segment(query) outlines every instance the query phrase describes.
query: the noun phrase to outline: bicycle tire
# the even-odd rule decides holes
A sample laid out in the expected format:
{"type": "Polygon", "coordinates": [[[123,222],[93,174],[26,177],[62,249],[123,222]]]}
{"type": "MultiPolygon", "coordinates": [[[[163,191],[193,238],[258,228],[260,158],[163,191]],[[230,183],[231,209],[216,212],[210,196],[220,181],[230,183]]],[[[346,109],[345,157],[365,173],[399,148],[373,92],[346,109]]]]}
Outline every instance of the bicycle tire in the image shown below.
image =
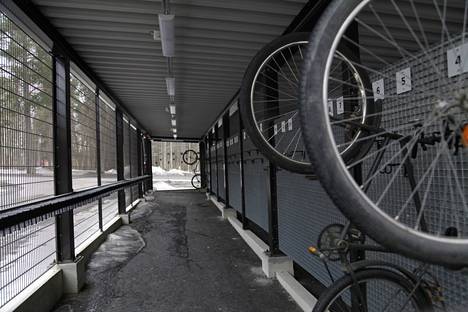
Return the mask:
{"type": "Polygon", "coordinates": [[[183,162],[188,165],[192,165],[196,163],[198,160],[199,159],[198,154],[196,151],[189,149],[184,152],[182,156],[183,162]],[[191,155],[189,154],[194,154],[195,156],[194,158],[189,156],[191,155]],[[193,162],[192,160],[193,158],[193,162]]]}
{"type": "Polygon", "coordinates": [[[429,312],[433,311],[433,306],[421,287],[416,288],[412,282],[400,274],[390,270],[384,269],[365,269],[354,272],[354,276],[347,274],[334,282],[319,298],[313,309],[313,312],[323,312],[327,311],[334,312],[351,311],[350,307],[341,298],[341,294],[354,285],[364,283],[371,280],[381,280],[394,285],[401,289],[407,294],[411,295],[413,306],[419,311],[429,312]]]}
{"type": "Polygon", "coordinates": [[[458,268],[468,265],[468,238],[460,236],[456,238],[445,237],[441,234],[425,232],[406,225],[392,215],[387,214],[381,206],[372,201],[354,179],[350,172],[350,166],[338,154],[330,127],[330,121],[326,111],[327,88],[325,85],[333,56],[340,42],[339,36],[342,36],[355,17],[365,5],[370,4],[369,0],[348,0],[344,1],[334,0],[327,8],[320,18],[311,34],[301,82],[301,96],[300,115],[306,149],[321,183],[334,203],[343,213],[354,224],[381,245],[393,251],[418,260],[458,268]],[[318,137],[317,133],[324,134],[318,137]]]}
{"type": "Polygon", "coordinates": [[[266,140],[262,132],[258,127],[251,101],[251,96],[253,91],[253,85],[257,78],[258,73],[261,68],[263,63],[277,51],[281,51],[283,47],[300,42],[305,43],[308,41],[309,33],[291,33],[277,38],[266,45],[257,53],[249,64],[243,78],[240,90],[239,101],[239,107],[245,129],[254,144],[266,158],[276,165],[292,172],[301,173],[314,173],[309,161],[296,161],[282,154],[266,140]]]}
{"type": "MultiPolygon", "coordinates": [[[[298,128],[292,139],[283,153],[279,152],[280,147],[273,146],[276,142],[276,129],[272,136],[270,133],[263,134],[267,130],[262,130],[261,123],[257,118],[254,96],[258,90],[255,86],[264,75],[262,71],[274,57],[288,47],[308,42],[309,33],[293,33],[275,39],[258,52],[249,65],[244,76],[241,87],[239,101],[240,110],[245,127],[252,141],[257,147],[271,162],[280,167],[295,173],[312,174],[314,170],[309,160],[304,159],[301,161],[293,159],[298,146],[303,146],[301,131],[298,128]],[[292,156],[285,155],[290,145],[295,147],[292,156]]],[[[343,157],[349,161],[358,158],[369,150],[374,140],[365,140],[356,144],[352,144],[342,151],[343,157]]],[[[293,114],[299,106],[299,100],[291,109],[291,104],[286,104],[290,110],[285,113],[284,108],[278,112],[278,118],[274,115],[266,119],[287,119],[293,124],[296,114],[293,114]],[[291,116],[289,119],[283,115],[291,116]]],[[[368,76],[366,72],[360,68],[354,68],[355,72],[364,86],[364,90],[369,89],[371,84],[368,76]]],[[[341,46],[340,50],[344,57],[351,62],[358,62],[353,52],[345,46],[341,46]]],[[[278,126],[278,141],[281,141],[287,135],[280,136],[283,131],[285,132],[285,122],[284,120],[277,124],[273,121],[274,126],[278,126]]],[[[367,115],[373,116],[380,109],[379,105],[368,105],[365,102],[367,115]]],[[[380,120],[375,117],[364,117],[366,125],[377,126],[380,120]]],[[[293,88],[287,92],[291,92],[293,96],[300,91],[293,88]]],[[[354,139],[358,141],[362,134],[358,133],[354,139]]],[[[278,94],[278,101],[288,101],[288,99],[282,99],[278,94]]],[[[271,131],[272,126],[268,127],[271,131]]]]}
{"type": "Polygon", "coordinates": [[[191,184],[194,189],[200,189],[201,187],[201,174],[196,174],[192,177],[191,182],[191,184]]]}

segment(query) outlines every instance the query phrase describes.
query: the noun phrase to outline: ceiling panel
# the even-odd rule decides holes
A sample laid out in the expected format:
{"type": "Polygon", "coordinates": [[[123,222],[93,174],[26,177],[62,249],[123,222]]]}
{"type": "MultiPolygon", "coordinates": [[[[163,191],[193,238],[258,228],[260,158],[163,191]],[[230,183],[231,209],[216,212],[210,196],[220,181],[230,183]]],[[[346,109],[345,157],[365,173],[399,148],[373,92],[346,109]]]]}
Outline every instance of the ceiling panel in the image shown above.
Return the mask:
{"type": "MultiPolygon", "coordinates": [[[[253,55],[265,44],[280,35],[302,8],[306,0],[253,1],[249,0],[172,0],[170,4],[170,13],[175,14],[176,42],[176,56],[173,61],[173,70],[176,80],[176,92],[177,126],[179,137],[200,138],[238,89],[245,69],[253,55]]],[[[163,12],[161,1],[128,0],[32,0],[42,12],[97,74],[117,96],[126,107],[153,136],[171,136],[170,125],[170,116],[168,112],[169,98],[166,92],[167,60],[162,56],[161,43],[153,40],[151,32],[158,29],[158,14],[163,12]]]]}

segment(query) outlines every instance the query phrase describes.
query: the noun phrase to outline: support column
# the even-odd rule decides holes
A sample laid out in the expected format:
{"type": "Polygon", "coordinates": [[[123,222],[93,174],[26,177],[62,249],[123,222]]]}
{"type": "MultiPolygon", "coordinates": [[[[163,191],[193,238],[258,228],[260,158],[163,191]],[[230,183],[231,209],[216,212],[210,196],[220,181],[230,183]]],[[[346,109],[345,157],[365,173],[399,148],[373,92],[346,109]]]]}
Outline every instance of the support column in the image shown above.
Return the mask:
{"type": "MultiPolygon", "coordinates": [[[[59,195],[73,192],[72,185],[71,125],[70,114],[70,65],[69,60],[60,56],[54,50],[54,81],[53,100],[54,118],[53,122],[54,126],[54,163],[55,167],[54,174],[55,194],[59,195]]],[[[82,258],[76,258],[75,253],[73,210],[63,213],[56,216],[56,256],[58,265],[63,269],[64,287],[64,293],[77,293],[81,289],[85,282],[85,265],[82,258]]]]}
{"type": "Polygon", "coordinates": [[[230,207],[229,200],[229,178],[228,180],[229,172],[228,168],[227,143],[227,139],[229,136],[229,113],[227,113],[222,117],[223,119],[223,171],[224,185],[225,203],[225,207],[228,208],[230,207]]]}
{"type": "MultiPolygon", "coordinates": [[[[268,215],[268,234],[269,252],[271,256],[274,256],[280,254],[279,248],[278,225],[277,189],[277,169],[275,165],[269,161],[267,161],[267,173],[266,180],[267,185],[268,215]]],[[[273,102],[269,102],[267,112],[264,117],[270,122],[263,126],[269,129],[267,136],[271,137],[270,144],[275,145],[275,140],[274,126],[275,120],[271,118],[279,114],[279,106],[276,102],[276,109],[272,109],[273,102]]],[[[273,69],[267,69],[267,76],[272,78],[265,81],[265,82],[269,87],[267,91],[267,95],[269,99],[278,99],[277,71],[273,69]]]]}
{"type": "MultiPolygon", "coordinates": [[[[138,168],[137,171],[137,175],[140,176],[143,174],[143,169],[142,164],[143,166],[142,157],[143,153],[142,152],[142,135],[141,130],[137,128],[137,155],[138,159],[137,164],[138,168]]],[[[143,198],[143,183],[139,183],[138,186],[138,194],[139,198],[143,198]]]]}
{"type": "Polygon", "coordinates": [[[203,139],[199,143],[199,153],[200,157],[199,161],[200,165],[201,185],[201,188],[206,188],[207,185],[206,180],[206,173],[205,169],[206,165],[206,145],[203,139]]]}
{"type": "Polygon", "coordinates": [[[152,144],[151,140],[147,138],[145,143],[146,145],[146,155],[147,159],[146,166],[147,164],[146,173],[148,176],[149,174],[151,178],[150,179],[147,183],[147,186],[148,190],[152,190],[153,188],[153,183],[152,164],[152,144]]]}
{"type": "MultiPolygon", "coordinates": [[[[123,131],[123,114],[118,108],[116,111],[116,137],[117,145],[116,143],[117,173],[117,180],[119,181],[124,180],[124,163],[123,136],[124,132],[123,131]]],[[[125,207],[126,209],[125,200],[125,190],[118,190],[118,208],[119,214],[126,214],[125,207]]]]}
{"type": "MultiPolygon", "coordinates": [[[[101,172],[101,152],[100,129],[100,104],[99,89],[95,89],[95,104],[96,126],[96,159],[97,181],[97,185],[100,186],[102,185],[101,172]]],[[[102,200],[101,197],[98,201],[98,209],[99,227],[102,232],[103,230],[103,225],[102,204],[102,200]]]]}
{"type": "Polygon", "coordinates": [[[208,163],[210,175],[209,192],[210,195],[213,194],[213,177],[212,162],[213,158],[212,157],[212,135],[211,130],[208,135],[208,158],[209,163],[208,163]]]}
{"type": "Polygon", "coordinates": [[[248,229],[248,224],[246,216],[245,194],[244,173],[244,137],[243,132],[244,134],[244,128],[242,118],[240,112],[238,113],[239,117],[239,133],[240,155],[240,162],[239,160],[240,168],[240,179],[241,201],[242,224],[244,230],[248,229]]]}
{"type": "Polygon", "coordinates": [[[218,202],[220,202],[219,189],[219,178],[218,180],[219,174],[218,154],[219,135],[218,126],[216,123],[215,128],[215,132],[214,136],[215,146],[214,144],[215,150],[215,158],[216,178],[216,197],[218,202]]]}

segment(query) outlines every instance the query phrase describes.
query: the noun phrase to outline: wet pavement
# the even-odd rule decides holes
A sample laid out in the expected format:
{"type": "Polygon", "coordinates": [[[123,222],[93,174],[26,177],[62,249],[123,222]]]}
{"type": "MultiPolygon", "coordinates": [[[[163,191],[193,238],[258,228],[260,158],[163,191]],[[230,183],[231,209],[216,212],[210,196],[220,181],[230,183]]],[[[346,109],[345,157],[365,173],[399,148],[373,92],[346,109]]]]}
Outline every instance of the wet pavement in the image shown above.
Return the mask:
{"type": "Polygon", "coordinates": [[[81,294],[65,296],[55,310],[56,312],[75,311],[157,311],[163,312],[184,311],[225,311],[258,312],[263,311],[300,312],[300,308],[292,301],[276,280],[266,278],[262,273],[260,261],[230,225],[219,216],[219,212],[212,203],[207,201],[205,195],[195,191],[155,192],[156,200],[141,203],[132,215],[132,225],[123,226],[109,237],[107,241],[95,252],[88,266],[87,284],[81,294]]]}

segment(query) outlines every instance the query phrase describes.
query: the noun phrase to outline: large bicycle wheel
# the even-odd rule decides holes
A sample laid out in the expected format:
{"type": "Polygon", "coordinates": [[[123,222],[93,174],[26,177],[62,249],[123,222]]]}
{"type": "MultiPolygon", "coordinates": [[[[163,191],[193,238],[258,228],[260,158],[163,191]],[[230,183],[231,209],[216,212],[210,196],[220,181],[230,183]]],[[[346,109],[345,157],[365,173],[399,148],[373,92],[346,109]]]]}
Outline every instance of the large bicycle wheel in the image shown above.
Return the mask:
{"type": "MultiPolygon", "coordinates": [[[[299,79],[305,50],[308,43],[308,33],[293,33],[281,37],[266,45],[252,60],[245,74],[240,91],[240,109],[246,130],[254,143],[265,156],[275,164],[290,171],[300,173],[312,173],[313,169],[305,152],[300,124],[298,111],[299,101],[299,79]]],[[[367,102],[354,101],[352,106],[346,107],[330,107],[330,114],[337,118],[359,114],[365,121],[366,115],[371,115],[378,106],[370,105],[367,109],[367,102]]],[[[341,150],[346,159],[355,158],[370,147],[370,140],[362,140],[358,143],[352,144],[341,150]]],[[[353,73],[360,84],[360,88],[363,92],[370,87],[370,82],[365,71],[355,67],[353,73]]],[[[351,64],[351,61],[357,61],[349,49],[342,47],[343,63],[351,64]]],[[[351,128],[341,127],[340,131],[348,137],[358,139],[361,133],[351,128]]],[[[379,121],[373,118],[367,118],[366,123],[373,124],[379,121]]]]}
{"type": "Polygon", "coordinates": [[[287,170],[300,173],[311,173],[312,169],[303,147],[302,136],[298,118],[299,85],[300,69],[308,40],[308,33],[293,33],[278,38],[268,44],[255,55],[247,69],[241,85],[239,102],[240,110],[246,131],[253,142],[262,153],[273,163],[287,170]]]}
{"type": "Polygon", "coordinates": [[[355,311],[370,312],[410,311],[418,312],[422,311],[427,312],[434,311],[429,298],[425,295],[424,290],[401,275],[390,270],[382,269],[365,269],[355,272],[352,276],[348,274],[337,280],[322,294],[314,307],[313,312],[357,312],[355,311]]]}
{"type": "Polygon", "coordinates": [[[348,218],[377,242],[390,249],[420,260],[452,266],[466,266],[468,262],[468,207],[466,195],[468,190],[468,162],[466,150],[468,135],[467,93],[468,47],[465,43],[467,22],[467,1],[438,1],[334,0],[320,18],[310,38],[301,84],[301,99],[300,114],[306,148],[322,184],[335,203],[348,218]],[[329,115],[329,100],[336,97],[337,90],[342,90],[341,100],[346,108],[348,102],[373,100],[383,108],[373,116],[380,119],[380,126],[368,126],[359,115],[337,119],[329,115]],[[347,46],[358,55],[359,62],[351,61],[350,66],[367,70],[373,87],[350,96],[348,88],[359,90],[359,83],[349,74],[340,72],[344,58],[338,51],[338,46],[347,46]],[[341,149],[364,140],[375,140],[371,150],[365,155],[350,162],[342,157],[341,149]],[[348,138],[336,129],[344,127],[361,133],[360,139],[348,138]],[[457,228],[458,237],[444,236],[446,228],[457,228]]]}
{"type": "Polygon", "coordinates": [[[198,154],[196,151],[189,149],[184,152],[182,156],[183,162],[188,165],[192,165],[196,163],[199,159],[198,154]]]}

